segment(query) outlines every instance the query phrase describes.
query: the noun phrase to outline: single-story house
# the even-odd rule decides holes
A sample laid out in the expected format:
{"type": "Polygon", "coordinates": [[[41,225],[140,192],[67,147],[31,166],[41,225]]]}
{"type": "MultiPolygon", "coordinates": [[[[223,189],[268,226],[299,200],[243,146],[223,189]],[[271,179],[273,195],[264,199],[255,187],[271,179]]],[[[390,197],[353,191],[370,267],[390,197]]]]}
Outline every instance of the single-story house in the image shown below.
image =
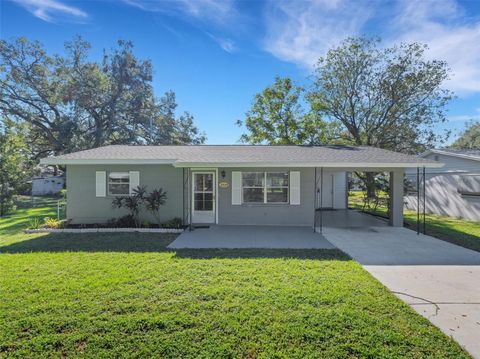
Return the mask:
{"type": "MultiPolygon", "coordinates": [[[[462,218],[475,221],[480,221],[480,150],[435,149],[427,151],[420,155],[421,158],[442,162],[446,165],[441,168],[427,168],[425,175],[425,209],[427,213],[433,213],[446,216],[462,218]]],[[[410,209],[417,209],[417,198],[415,195],[407,196],[405,198],[406,207],[410,209]]],[[[414,184],[416,175],[415,171],[409,170],[406,173],[408,179],[414,184]]]]}
{"type": "MultiPolygon", "coordinates": [[[[310,226],[316,226],[316,214],[320,208],[329,209],[347,209],[347,182],[346,173],[350,171],[388,171],[391,175],[391,212],[390,225],[403,226],[403,182],[405,169],[420,167],[437,168],[442,166],[440,162],[371,147],[357,146],[285,146],[248,145],[133,146],[113,145],[42,159],[41,164],[66,166],[67,188],[68,193],[67,216],[73,223],[98,223],[122,215],[120,210],[111,208],[112,199],[119,195],[129,195],[139,184],[150,189],[161,187],[168,193],[168,199],[161,211],[163,221],[179,216],[187,224],[310,226]]],[[[145,220],[149,220],[148,214],[144,213],[145,220]]]]}

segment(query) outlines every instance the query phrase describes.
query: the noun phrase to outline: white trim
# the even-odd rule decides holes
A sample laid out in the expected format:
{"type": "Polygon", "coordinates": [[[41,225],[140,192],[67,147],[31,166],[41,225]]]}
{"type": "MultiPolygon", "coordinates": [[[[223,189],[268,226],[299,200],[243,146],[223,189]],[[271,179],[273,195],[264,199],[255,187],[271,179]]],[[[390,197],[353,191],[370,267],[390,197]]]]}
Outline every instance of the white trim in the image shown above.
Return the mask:
{"type": "Polygon", "coordinates": [[[51,157],[52,158],[47,157],[40,160],[40,164],[45,165],[93,165],[98,164],[102,165],[119,164],[133,165],[156,164],[174,164],[176,160],[170,159],[163,160],[161,159],[66,159],[51,157]]]}
{"type": "Polygon", "coordinates": [[[423,158],[431,154],[437,154],[455,157],[468,159],[476,161],[480,161],[480,157],[466,154],[453,153],[453,152],[439,150],[435,149],[431,149],[426,151],[419,155],[419,156],[423,158]]]}
{"type": "Polygon", "coordinates": [[[95,174],[95,193],[96,197],[106,197],[107,193],[107,176],[106,171],[96,171],[95,174]]]}
{"type": "Polygon", "coordinates": [[[292,172],[286,171],[277,170],[273,171],[244,171],[240,172],[241,205],[290,205],[290,173],[292,172]],[[263,186],[243,186],[243,173],[263,173],[264,178],[263,182],[263,186]],[[244,202],[244,188],[250,189],[248,188],[263,188],[263,202],[244,202]],[[283,202],[268,202],[268,188],[282,188],[287,189],[287,201],[283,202]],[[272,174],[279,173],[287,174],[288,178],[288,186],[268,186],[268,180],[267,182],[268,174],[272,174]]]}
{"type": "Polygon", "coordinates": [[[128,171],[108,171],[106,177],[106,193],[108,197],[115,197],[128,196],[132,195],[131,177],[131,173],[128,171]],[[119,193],[117,194],[111,193],[110,189],[110,185],[115,183],[110,181],[110,175],[115,173],[116,174],[124,174],[128,176],[128,184],[129,188],[128,193],[119,193]]]}
{"type": "Polygon", "coordinates": [[[138,187],[140,186],[140,172],[138,171],[129,171],[129,194],[131,197],[134,193],[133,191],[138,187]]]}
{"type": "Polygon", "coordinates": [[[198,168],[223,167],[228,168],[247,168],[245,167],[253,168],[276,167],[287,168],[306,167],[310,168],[313,167],[336,168],[415,168],[419,167],[432,168],[440,168],[444,166],[444,163],[435,162],[403,163],[363,163],[359,162],[355,163],[348,163],[338,162],[334,163],[308,162],[277,162],[248,162],[207,163],[203,164],[193,163],[176,162],[172,165],[177,168],[182,168],[194,166],[198,168]]]}
{"type": "Polygon", "coordinates": [[[194,205],[195,194],[194,189],[195,184],[194,177],[195,174],[214,174],[213,189],[214,203],[214,224],[218,224],[218,169],[202,170],[198,170],[191,169],[191,186],[190,190],[191,192],[191,197],[192,215],[191,222],[194,223],[193,219],[195,210],[194,205]]]}
{"type": "Polygon", "coordinates": [[[242,203],[242,172],[240,171],[232,171],[231,174],[231,204],[232,206],[241,205],[242,203]]]}
{"type": "Polygon", "coordinates": [[[185,230],[181,229],[171,228],[69,228],[63,229],[43,228],[38,229],[25,229],[24,232],[29,234],[34,233],[98,233],[108,233],[115,232],[119,233],[124,232],[131,232],[154,233],[181,233],[185,230]]]}
{"type": "Polygon", "coordinates": [[[437,162],[409,162],[399,163],[377,162],[379,163],[371,162],[364,163],[360,162],[355,163],[343,162],[328,163],[316,162],[229,162],[207,163],[190,163],[173,160],[147,159],[72,159],[50,158],[45,158],[40,160],[40,164],[45,165],[111,165],[115,164],[136,165],[144,165],[155,164],[172,165],[177,168],[190,168],[194,167],[200,169],[214,168],[223,167],[227,168],[248,167],[303,167],[346,168],[377,168],[381,167],[390,168],[414,168],[418,167],[435,168],[441,168],[445,164],[437,162]]]}
{"type": "Polygon", "coordinates": [[[301,203],[301,175],[300,171],[290,171],[289,174],[289,204],[292,205],[300,205],[301,203]]]}

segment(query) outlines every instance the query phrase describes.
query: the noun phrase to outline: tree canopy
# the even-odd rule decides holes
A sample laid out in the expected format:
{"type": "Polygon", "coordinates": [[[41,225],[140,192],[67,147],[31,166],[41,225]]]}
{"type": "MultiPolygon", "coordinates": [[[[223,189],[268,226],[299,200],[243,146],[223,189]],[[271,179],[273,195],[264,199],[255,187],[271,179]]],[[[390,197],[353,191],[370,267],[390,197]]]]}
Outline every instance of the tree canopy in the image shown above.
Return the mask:
{"type": "Polygon", "coordinates": [[[30,129],[29,144],[36,156],[41,157],[51,154],[58,154],[110,144],[176,144],[201,143],[205,141],[205,135],[194,125],[193,118],[188,112],[178,117],[175,112],[176,105],[174,93],[170,91],[160,98],[155,97],[152,84],[153,74],[152,64],[147,60],[140,60],[133,54],[133,43],[120,40],[113,50],[105,50],[101,62],[93,61],[89,58],[90,44],[79,37],[66,43],[64,55],[49,55],[39,42],[32,42],[23,37],[9,42],[0,40],[0,109],[4,115],[19,123],[27,123],[30,129]]]}
{"type": "Polygon", "coordinates": [[[452,148],[461,149],[480,150],[480,121],[473,122],[473,121],[467,124],[465,129],[455,141],[451,146],[452,148]]]}
{"type": "Polygon", "coordinates": [[[237,126],[245,125],[248,132],[239,137],[241,142],[256,144],[266,144],[281,145],[302,144],[317,145],[329,140],[335,131],[334,123],[325,123],[316,112],[304,110],[305,96],[304,88],[297,86],[289,77],[276,77],[273,85],[267,87],[261,92],[255,95],[251,109],[247,112],[245,121],[237,120],[237,126]]]}
{"type": "Polygon", "coordinates": [[[445,106],[452,97],[452,93],[441,86],[448,77],[449,70],[445,61],[429,60],[425,58],[426,45],[415,43],[407,44],[403,43],[392,47],[381,47],[379,39],[357,38],[349,38],[320,58],[314,72],[314,83],[308,95],[313,109],[326,119],[340,122],[344,128],[345,140],[356,145],[368,145],[408,153],[418,153],[445,138],[435,130],[438,124],[445,121],[445,106]]]}

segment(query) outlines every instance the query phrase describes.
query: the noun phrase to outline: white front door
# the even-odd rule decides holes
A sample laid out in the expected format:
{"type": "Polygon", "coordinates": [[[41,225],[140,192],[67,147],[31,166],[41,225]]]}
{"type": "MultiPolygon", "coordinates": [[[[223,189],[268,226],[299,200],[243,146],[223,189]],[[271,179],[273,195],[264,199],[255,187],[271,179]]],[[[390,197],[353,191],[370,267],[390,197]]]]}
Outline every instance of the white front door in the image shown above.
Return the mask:
{"type": "Polygon", "coordinates": [[[193,208],[192,215],[192,223],[215,223],[215,199],[216,193],[215,176],[215,172],[207,171],[209,172],[193,172],[192,191],[193,194],[192,199],[193,200],[192,207],[193,208]]]}
{"type": "MultiPolygon", "coordinates": [[[[333,208],[334,190],[334,176],[333,172],[323,171],[323,179],[317,178],[317,204],[321,204],[321,208],[333,208]],[[322,187],[323,184],[323,189],[322,187]]],[[[320,177],[320,174],[317,175],[320,177]]]]}

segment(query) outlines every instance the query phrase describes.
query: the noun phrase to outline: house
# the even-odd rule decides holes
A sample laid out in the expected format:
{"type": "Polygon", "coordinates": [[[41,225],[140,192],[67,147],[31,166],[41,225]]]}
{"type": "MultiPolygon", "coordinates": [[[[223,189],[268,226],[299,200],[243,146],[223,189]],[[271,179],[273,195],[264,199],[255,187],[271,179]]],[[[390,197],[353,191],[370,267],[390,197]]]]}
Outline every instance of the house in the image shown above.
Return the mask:
{"type": "MultiPolygon", "coordinates": [[[[128,195],[139,185],[146,186],[150,189],[161,187],[168,192],[168,199],[162,210],[163,221],[179,216],[187,224],[304,226],[316,226],[316,213],[322,209],[347,210],[347,182],[346,173],[350,171],[387,171],[391,173],[392,193],[390,225],[403,226],[403,182],[405,169],[419,167],[438,168],[443,164],[431,160],[370,147],[338,146],[195,145],[177,146],[132,146],[114,145],[42,159],[41,164],[66,166],[68,196],[67,217],[74,223],[98,223],[122,215],[120,210],[111,208],[112,199],[119,195],[128,195]]],[[[148,214],[143,213],[144,219],[149,221],[148,214]]]]}
{"type": "MultiPolygon", "coordinates": [[[[480,221],[480,150],[433,149],[427,151],[420,155],[421,158],[430,160],[439,161],[446,165],[441,168],[427,168],[425,179],[425,209],[427,213],[432,213],[452,217],[457,217],[475,221],[480,221]]],[[[415,195],[405,196],[406,207],[410,209],[416,210],[417,206],[417,199],[415,195]]],[[[407,172],[407,177],[414,183],[416,175],[411,170],[407,172]]]]}
{"type": "Polygon", "coordinates": [[[62,174],[61,176],[41,176],[33,177],[31,183],[32,181],[32,195],[36,196],[49,195],[54,195],[59,193],[64,188],[65,182],[65,178],[62,174]]]}

